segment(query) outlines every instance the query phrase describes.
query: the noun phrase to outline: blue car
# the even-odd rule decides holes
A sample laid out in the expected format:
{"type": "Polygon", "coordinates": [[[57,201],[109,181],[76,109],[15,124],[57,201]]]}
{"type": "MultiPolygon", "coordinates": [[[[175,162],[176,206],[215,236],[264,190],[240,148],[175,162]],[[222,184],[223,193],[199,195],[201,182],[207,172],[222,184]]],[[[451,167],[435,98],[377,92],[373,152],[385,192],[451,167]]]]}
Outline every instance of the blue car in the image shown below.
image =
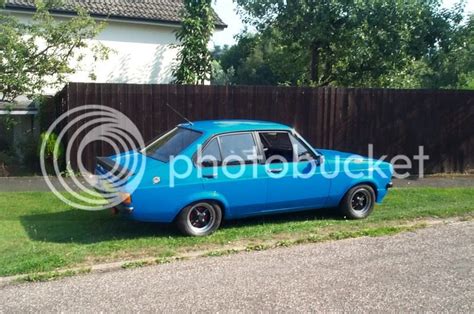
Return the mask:
{"type": "Polygon", "coordinates": [[[204,236],[216,231],[224,219],[234,219],[258,215],[337,207],[345,217],[353,219],[366,218],[372,211],[375,203],[381,203],[391,185],[393,166],[389,163],[343,152],[314,148],[291,127],[273,122],[246,120],[212,120],[184,123],[156,139],[140,151],[131,151],[114,156],[97,158],[96,174],[113,181],[115,177],[125,177],[125,183],[119,189],[120,203],[115,206],[116,211],[138,221],[163,222],[174,222],[185,235],[204,236]],[[133,187],[127,183],[137,176],[141,176],[133,187]],[[131,163],[142,170],[131,169],[131,163]]]}

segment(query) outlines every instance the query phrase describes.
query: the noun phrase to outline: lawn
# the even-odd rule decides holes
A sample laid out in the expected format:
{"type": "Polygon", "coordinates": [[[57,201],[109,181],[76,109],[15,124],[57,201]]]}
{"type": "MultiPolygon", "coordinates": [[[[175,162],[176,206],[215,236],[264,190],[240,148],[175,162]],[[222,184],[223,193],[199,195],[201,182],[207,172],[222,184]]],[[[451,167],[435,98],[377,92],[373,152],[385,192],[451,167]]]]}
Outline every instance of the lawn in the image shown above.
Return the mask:
{"type": "Polygon", "coordinates": [[[342,219],[332,210],[317,210],[309,212],[270,216],[227,222],[216,234],[203,238],[182,237],[172,226],[160,224],[132,222],[111,215],[109,211],[91,212],[76,210],[68,207],[48,192],[28,192],[0,193],[0,276],[48,271],[64,268],[87,265],[100,262],[120,260],[129,260],[144,257],[164,258],[192,251],[203,251],[212,256],[219,249],[242,245],[257,248],[267,241],[279,241],[283,244],[290,240],[299,239],[308,239],[323,240],[365,235],[380,235],[402,231],[401,226],[432,217],[437,218],[460,216],[471,218],[474,214],[474,188],[404,188],[406,189],[392,189],[382,205],[377,206],[370,218],[360,221],[350,221],[342,219]]]}

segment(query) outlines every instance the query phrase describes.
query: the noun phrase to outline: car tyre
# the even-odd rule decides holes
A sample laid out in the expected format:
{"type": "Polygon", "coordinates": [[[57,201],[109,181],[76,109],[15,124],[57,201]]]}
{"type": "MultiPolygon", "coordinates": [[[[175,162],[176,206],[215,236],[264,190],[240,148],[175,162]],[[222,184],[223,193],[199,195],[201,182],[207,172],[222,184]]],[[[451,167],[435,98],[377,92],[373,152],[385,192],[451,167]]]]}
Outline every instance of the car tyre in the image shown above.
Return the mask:
{"type": "Polygon", "coordinates": [[[219,228],[222,220],[222,211],[220,206],[214,202],[204,201],[200,201],[189,205],[182,209],[176,220],[177,228],[184,234],[190,236],[205,236],[209,235],[219,228]]]}
{"type": "Polygon", "coordinates": [[[340,209],[345,218],[354,219],[363,219],[369,216],[373,210],[376,198],[374,190],[371,186],[367,185],[358,185],[353,187],[346,193],[339,206],[340,209]]]}

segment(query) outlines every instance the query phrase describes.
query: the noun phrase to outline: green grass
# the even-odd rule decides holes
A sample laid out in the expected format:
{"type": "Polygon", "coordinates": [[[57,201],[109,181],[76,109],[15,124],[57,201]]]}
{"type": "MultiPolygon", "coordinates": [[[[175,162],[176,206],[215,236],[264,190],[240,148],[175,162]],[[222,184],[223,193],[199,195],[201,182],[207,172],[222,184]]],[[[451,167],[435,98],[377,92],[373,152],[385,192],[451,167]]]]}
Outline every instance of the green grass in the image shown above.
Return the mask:
{"type": "MultiPolygon", "coordinates": [[[[211,256],[222,255],[233,251],[233,247],[243,247],[249,250],[259,250],[277,246],[286,246],[302,242],[314,242],[360,236],[376,236],[404,231],[407,222],[429,217],[440,218],[459,216],[472,216],[474,212],[474,188],[405,188],[407,189],[392,189],[382,205],[377,206],[370,218],[360,221],[350,221],[342,219],[332,210],[317,210],[309,212],[269,216],[228,222],[215,234],[204,238],[182,237],[172,225],[132,222],[110,215],[109,211],[93,212],[77,210],[68,207],[48,192],[30,192],[0,193],[0,276],[53,271],[70,267],[83,267],[94,263],[110,261],[139,259],[145,257],[155,258],[159,261],[168,261],[170,257],[193,251],[204,251],[203,255],[211,256]]],[[[130,268],[141,266],[132,263],[123,267],[130,268]]]]}
{"type": "Polygon", "coordinates": [[[82,268],[84,269],[72,270],[68,270],[60,272],[56,271],[52,271],[43,273],[37,273],[39,274],[34,273],[19,277],[15,281],[19,283],[26,282],[39,282],[50,281],[82,274],[87,274],[92,270],[89,268],[82,268]]]}

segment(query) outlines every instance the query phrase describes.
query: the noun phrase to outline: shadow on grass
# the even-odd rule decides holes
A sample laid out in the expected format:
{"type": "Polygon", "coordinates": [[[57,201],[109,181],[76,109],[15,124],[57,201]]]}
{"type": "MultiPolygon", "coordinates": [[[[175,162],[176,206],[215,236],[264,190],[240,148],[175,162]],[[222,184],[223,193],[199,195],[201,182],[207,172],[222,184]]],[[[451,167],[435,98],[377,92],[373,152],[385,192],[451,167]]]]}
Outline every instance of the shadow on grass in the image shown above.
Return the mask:
{"type": "MultiPolygon", "coordinates": [[[[74,243],[89,244],[113,240],[129,240],[139,238],[162,237],[182,237],[173,224],[150,223],[140,222],[129,220],[119,216],[112,216],[109,211],[92,212],[79,210],[70,210],[61,212],[30,215],[20,217],[21,222],[31,240],[59,243],[74,243]]],[[[342,219],[337,214],[337,210],[333,209],[320,209],[318,210],[268,215],[228,221],[224,222],[222,228],[258,225],[270,223],[282,223],[321,219],[342,219]]]]}
{"type": "Polygon", "coordinates": [[[268,214],[246,218],[234,220],[224,221],[222,228],[230,227],[249,226],[253,225],[268,224],[282,224],[290,222],[294,222],[312,220],[339,220],[343,219],[336,208],[326,208],[322,209],[314,209],[294,212],[278,213],[268,214]]]}
{"type": "Polygon", "coordinates": [[[95,212],[79,210],[69,210],[60,212],[29,215],[20,217],[20,220],[30,239],[37,241],[53,242],[58,243],[77,243],[88,244],[114,240],[121,240],[152,237],[158,237],[179,236],[179,233],[174,229],[172,225],[165,224],[138,222],[129,220],[119,216],[114,216],[108,211],[99,211],[95,212]]]}

